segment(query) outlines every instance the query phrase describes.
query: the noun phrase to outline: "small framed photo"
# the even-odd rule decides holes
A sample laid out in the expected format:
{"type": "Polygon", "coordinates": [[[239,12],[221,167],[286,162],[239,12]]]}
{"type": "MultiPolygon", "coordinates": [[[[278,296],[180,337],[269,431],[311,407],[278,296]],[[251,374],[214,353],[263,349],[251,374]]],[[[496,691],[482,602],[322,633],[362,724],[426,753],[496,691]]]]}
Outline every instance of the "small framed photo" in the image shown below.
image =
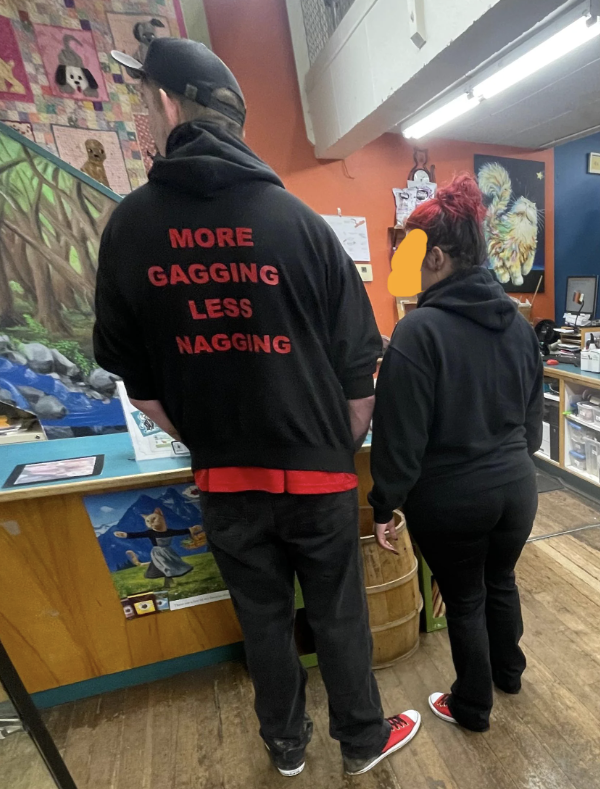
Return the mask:
{"type": "Polygon", "coordinates": [[[590,152],[589,157],[588,172],[591,174],[596,174],[600,175],[600,153],[590,152]]]}

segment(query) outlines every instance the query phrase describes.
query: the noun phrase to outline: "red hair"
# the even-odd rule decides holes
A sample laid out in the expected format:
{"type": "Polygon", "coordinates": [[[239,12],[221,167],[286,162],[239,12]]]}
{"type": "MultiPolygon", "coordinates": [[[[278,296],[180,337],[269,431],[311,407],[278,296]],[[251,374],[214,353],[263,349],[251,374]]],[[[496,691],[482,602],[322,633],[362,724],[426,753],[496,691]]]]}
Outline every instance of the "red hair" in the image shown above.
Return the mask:
{"type": "Polygon", "coordinates": [[[456,267],[463,269],[481,265],[487,257],[487,253],[482,224],[486,212],[482,194],[474,177],[466,174],[458,176],[446,187],[439,189],[435,197],[423,203],[415,209],[406,222],[406,230],[423,229],[428,235],[427,251],[437,246],[449,255],[455,262],[456,267]]]}

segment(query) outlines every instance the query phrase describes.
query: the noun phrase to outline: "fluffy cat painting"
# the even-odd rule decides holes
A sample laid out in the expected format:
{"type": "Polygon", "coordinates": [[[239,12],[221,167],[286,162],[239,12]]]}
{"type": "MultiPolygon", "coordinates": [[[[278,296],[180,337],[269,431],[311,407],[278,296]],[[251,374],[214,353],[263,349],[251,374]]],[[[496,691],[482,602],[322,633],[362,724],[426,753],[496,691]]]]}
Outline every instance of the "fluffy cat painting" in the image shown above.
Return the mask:
{"type": "Polygon", "coordinates": [[[518,292],[534,292],[544,272],[544,236],[543,219],[545,180],[545,163],[511,159],[495,159],[476,156],[476,169],[479,186],[486,200],[487,212],[484,224],[490,267],[507,291],[518,292]]]}

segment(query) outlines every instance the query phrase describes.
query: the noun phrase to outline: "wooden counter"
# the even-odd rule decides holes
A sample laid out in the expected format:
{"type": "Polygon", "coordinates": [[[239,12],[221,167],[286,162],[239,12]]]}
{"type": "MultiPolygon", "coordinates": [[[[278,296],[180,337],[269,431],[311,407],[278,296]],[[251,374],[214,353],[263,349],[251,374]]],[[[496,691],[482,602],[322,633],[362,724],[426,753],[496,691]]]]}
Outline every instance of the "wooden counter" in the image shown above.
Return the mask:
{"type": "Polygon", "coordinates": [[[107,457],[102,475],[83,480],[0,490],[0,637],[30,693],[85,681],[239,642],[243,638],[230,600],[226,600],[128,621],[124,618],[123,610],[83,502],[83,495],[111,490],[151,487],[192,481],[191,471],[185,460],[135,462],[128,434],[2,447],[0,454],[0,485],[18,463],[80,456],[102,453],[107,457]]]}
{"type": "MultiPolygon", "coordinates": [[[[0,486],[17,464],[104,454],[106,460],[100,477],[0,490],[0,637],[30,693],[42,692],[108,677],[168,661],[239,643],[243,638],[230,600],[217,602],[127,621],[82,499],[85,495],[109,491],[139,489],[193,481],[188,459],[136,462],[128,434],[3,447],[0,452],[0,486]]],[[[355,457],[360,478],[359,501],[364,505],[371,486],[368,445],[355,457]]],[[[53,695],[54,703],[64,697],[53,695]]],[[[94,684],[97,692],[105,686],[94,684]]]]}

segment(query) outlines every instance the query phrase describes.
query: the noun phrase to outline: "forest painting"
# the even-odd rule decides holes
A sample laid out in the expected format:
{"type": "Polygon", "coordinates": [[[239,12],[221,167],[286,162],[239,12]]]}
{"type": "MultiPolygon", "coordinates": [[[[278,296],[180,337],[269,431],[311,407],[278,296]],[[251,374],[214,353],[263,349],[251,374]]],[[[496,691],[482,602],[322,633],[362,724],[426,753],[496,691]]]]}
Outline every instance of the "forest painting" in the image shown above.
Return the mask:
{"type": "Polygon", "coordinates": [[[53,156],[0,123],[0,399],[37,414],[49,438],[60,438],[126,430],[113,376],[95,366],[92,350],[93,306],[100,235],[118,198],[93,187],[53,156]]]}

